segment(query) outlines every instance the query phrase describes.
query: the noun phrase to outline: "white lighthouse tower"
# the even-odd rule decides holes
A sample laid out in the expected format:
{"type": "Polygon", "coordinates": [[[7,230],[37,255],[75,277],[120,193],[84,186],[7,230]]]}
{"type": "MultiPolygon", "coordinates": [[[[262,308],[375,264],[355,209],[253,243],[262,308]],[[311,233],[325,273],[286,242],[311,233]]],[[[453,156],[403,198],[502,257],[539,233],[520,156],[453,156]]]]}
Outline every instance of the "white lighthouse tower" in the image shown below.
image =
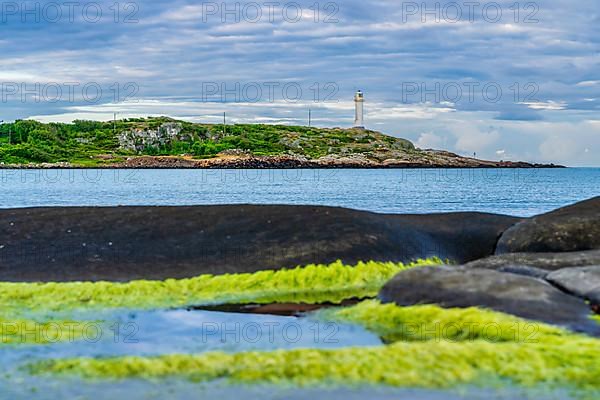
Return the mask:
{"type": "Polygon", "coordinates": [[[355,108],[355,115],[354,128],[364,128],[364,107],[363,109],[364,101],[364,96],[362,91],[358,90],[354,96],[355,108]]]}

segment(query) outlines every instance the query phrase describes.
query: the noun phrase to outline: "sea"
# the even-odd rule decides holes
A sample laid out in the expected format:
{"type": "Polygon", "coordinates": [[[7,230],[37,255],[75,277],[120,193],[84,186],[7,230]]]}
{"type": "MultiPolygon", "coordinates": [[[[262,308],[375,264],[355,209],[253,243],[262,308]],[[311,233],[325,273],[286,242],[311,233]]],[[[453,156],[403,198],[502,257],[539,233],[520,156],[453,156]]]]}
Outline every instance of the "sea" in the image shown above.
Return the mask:
{"type": "Polygon", "coordinates": [[[475,211],[497,213],[526,217],[550,211],[559,207],[600,195],[600,168],[568,168],[564,169],[210,169],[134,169],[60,169],[0,170],[0,208],[15,208],[57,206],[197,205],[238,204],[268,204],[336,206],[382,213],[400,214],[463,211],[475,211]]]}

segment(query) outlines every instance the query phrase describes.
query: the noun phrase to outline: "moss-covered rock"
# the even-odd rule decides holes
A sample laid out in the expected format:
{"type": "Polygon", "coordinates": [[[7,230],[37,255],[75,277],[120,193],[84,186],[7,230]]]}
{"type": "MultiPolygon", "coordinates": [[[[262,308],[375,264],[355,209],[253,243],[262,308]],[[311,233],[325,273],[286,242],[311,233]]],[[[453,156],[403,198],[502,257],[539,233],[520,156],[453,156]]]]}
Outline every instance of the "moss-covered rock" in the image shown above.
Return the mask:
{"type": "Polygon", "coordinates": [[[388,343],[398,341],[465,341],[484,340],[490,342],[538,343],[542,339],[558,337],[569,337],[573,334],[564,329],[498,312],[473,307],[467,308],[454,308],[448,309],[435,305],[423,305],[400,307],[393,304],[383,304],[377,300],[368,300],[351,307],[320,311],[320,316],[324,319],[338,321],[357,323],[378,334],[388,343]]]}
{"type": "Polygon", "coordinates": [[[542,280],[526,276],[484,269],[457,267],[439,267],[400,272],[382,288],[379,297],[384,303],[394,303],[401,306],[408,306],[422,304],[438,304],[446,308],[463,307],[483,307],[530,319],[567,327],[572,330],[585,332],[595,335],[600,335],[600,326],[591,322],[589,318],[591,311],[588,305],[582,300],[563,292],[542,280]]]}
{"type": "Polygon", "coordinates": [[[359,263],[353,266],[345,265],[340,261],[327,265],[310,265],[288,270],[264,271],[248,274],[205,275],[187,279],[170,279],[162,281],[100,282],[28,283],[0,283],[0,300],[5,312],[17,314],[22,310],[47,311],[65,311],[79,309],[120,308],[143,309],[180,307],[198,305],[251,302],[256,303],[289,302],[317,303],[328,302],[338,303],[349,298],[374,297],[386,281],[402,270],[414,267],[441,264],[441,260],[433,258],[408,264],[371,262],[359,263]]]}

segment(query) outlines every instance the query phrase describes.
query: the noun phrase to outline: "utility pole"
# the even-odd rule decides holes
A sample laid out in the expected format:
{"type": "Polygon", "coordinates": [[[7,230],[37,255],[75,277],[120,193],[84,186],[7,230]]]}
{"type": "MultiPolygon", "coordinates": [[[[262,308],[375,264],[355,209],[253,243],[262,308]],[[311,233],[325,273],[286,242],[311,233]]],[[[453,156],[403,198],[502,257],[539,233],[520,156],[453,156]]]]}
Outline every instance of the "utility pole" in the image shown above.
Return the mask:
{"type": "Polygon", "coordinates": [[[308,118],[308,127],[311,127],[311,109],[309,109],[308,118]]]}
{"type": "Polygon", "coordinates": [[[114,113],[113,116],[113,134],[116,135],[116,113],[114,113]]]}
{"type": "Polygon", "coordinates": [[[223,136],[227,135],[226,134],[226,112],[224,112],[223,115],[223,136]]]}

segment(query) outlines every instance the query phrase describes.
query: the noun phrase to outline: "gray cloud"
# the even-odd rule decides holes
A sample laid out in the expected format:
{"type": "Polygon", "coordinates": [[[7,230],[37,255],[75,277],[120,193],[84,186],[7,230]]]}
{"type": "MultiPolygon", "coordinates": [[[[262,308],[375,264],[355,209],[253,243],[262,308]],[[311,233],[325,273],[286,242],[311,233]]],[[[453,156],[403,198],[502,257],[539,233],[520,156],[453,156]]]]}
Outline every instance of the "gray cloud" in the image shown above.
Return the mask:
{"type": "MultiPolygon", "coordinates": [[[[521,2],[518,16],[510,7],[515,1],[501,1],[502,19],[492,24],[480,9],[492,2],[482,2],[470,21],[466,15],[456,22],[428,15],[405,15],[410,3],[387,0],[321,3],[317,23],[310,7],[315,1],[301,1],[303,18],[297,22],[287,22],[280,12],[290,3],[282,1],[272,21],[264,18],[254,24],[242,17],[240,23],[207,13],[206,3],[185,0],[136,2],[136,7],[121,2],[117,23],[112,10],[113,0],[97,2],[104,14],[96,23],[89,22],[90,16],[76,13],[74,20],[21,22],[20,16],[1,15],[0,82],[36,84],[77,82],[82,86],[92,82],[103,87],[103,95],[90,103],[79,91],[74,98],[51,102],[29,96],[24,103],[19,95],[3,98],[1,119],[43,117],[47,120],[68,120],[76,117],[103,118],[117,110],[122,115],[166,114],[206,122],[227,110],[233,121],[265,121],[271,123],[303,123],[308,108],[314,109],[318,124],[346,126],[352,124],[352,93],[359,88],[367,93],[367,123],[373,128],[424,143],[442,143],[449,151],[472,152],[491,158],[510,157],[578,165],[597,165],[600,161],[597,137],[599,129],[596,121],[600,102],[600,28],[597,4],[554,0],[535,3],[537,10],[521,2]],[[300,85],[303,97],[294,102],[285,102],[281,94],[271,101],[264,92],[257,102],[248,102],[235,86],[271,83],[300,85]],[[205,97],[206,83],[224,84],[239,95],[205,97]],[[126,84],[135,82],[137,104],[121,91],[126,84]],[[333,99],[322,89],[332,82],[337,89],[333,99]],[[561,146],[566,134],[582,146],[561,146]],[[337,23],[323,22],[330,13],[337,23]],[[456,87],[462,88],[460,99],[455,92],[456,87]],[[110,88],[117,84],[118,96],[110,88]]],[[[439,2],[427,1],[430,10],[439,2]]],[[[442,7],[455,2],[441,1],[442,7]]]]}

